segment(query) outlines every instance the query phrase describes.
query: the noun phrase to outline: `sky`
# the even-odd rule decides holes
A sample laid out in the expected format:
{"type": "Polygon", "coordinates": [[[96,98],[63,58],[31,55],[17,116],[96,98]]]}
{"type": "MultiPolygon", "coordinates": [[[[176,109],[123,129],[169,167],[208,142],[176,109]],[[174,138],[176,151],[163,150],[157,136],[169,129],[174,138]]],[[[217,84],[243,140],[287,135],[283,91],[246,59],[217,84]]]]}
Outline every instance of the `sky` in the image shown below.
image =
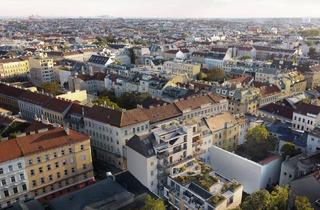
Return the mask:
{"type": "Polygon", "coordinates": [[[260,17],[320,17],[320,0],[0,0],[0,16],[6,16],[11,17],[36,15],[48,17],[81,17],[107,15],[115,17],[172,18],[237,18],[260,17]]]}

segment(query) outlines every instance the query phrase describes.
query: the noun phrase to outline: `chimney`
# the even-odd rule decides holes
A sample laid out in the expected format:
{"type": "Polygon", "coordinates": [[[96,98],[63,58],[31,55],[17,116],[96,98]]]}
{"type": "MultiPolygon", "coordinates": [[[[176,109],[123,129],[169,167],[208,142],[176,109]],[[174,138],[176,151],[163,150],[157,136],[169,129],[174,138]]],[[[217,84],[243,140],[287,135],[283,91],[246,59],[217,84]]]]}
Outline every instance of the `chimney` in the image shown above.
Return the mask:
{"type": "Polygon", "coordinates": [[[68,126],[64,126],[65,133],[68,135],[70,135],[70,128],[68,126]]]}

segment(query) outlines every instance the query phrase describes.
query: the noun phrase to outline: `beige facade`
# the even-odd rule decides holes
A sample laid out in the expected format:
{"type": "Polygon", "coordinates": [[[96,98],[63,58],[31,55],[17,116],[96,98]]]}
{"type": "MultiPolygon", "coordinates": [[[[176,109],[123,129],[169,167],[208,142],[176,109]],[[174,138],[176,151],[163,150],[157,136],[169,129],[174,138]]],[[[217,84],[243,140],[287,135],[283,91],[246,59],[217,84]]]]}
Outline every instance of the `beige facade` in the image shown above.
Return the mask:
{"type": "Polygon", "coordinates": [[[0,60],[0,78],[4,79],[5,78],[10,78],[18,76],[27,76],[27,75],[29,72],[29,61],[21,58],[17,58],[15,59],[10,59],[0,60]]]}
{"type": "Polygon", "coordinates": [[[90,142],[88,138],[88,140],[72,145],[65,146],[50,150],[41,152],[25,157],[27,175],[29,179],[28,187],[35,198],[40,198],[59,190],[82,182],[93,177],[93,171],[91,155],[90,142]]]}

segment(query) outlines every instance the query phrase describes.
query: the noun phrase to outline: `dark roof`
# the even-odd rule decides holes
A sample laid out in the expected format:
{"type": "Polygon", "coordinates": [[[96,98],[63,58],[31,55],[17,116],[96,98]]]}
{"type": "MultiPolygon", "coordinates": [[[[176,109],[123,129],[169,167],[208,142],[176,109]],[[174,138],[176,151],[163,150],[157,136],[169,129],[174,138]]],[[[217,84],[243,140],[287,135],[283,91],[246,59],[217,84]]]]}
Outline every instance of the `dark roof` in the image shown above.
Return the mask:
{"type": "Polygon", "coordinates": [[[291,120],[293,115],[294,109],[288,106],[278,104],[274,103],[270,103],[272,104],[269,104],[259,108],[259,110],[272,114],[280,116],[285,118],[291,120]]]}
{"type": "Polygon", "coordinates": [[[146,193],[150,193],[148,189],[137,180],[129,171],[125,171],[115,176],[117,182],[121,185],[127,190],[132,193],[136,195],[140,195],[146,193]]]}
{"type": "Polygon", "coordinates": [[[298,113],[303,114],[305,115],[309,113],[310,114],[318,115],[320,112],[320,106],[312,105],[313,104],[308,104],[301,102],[296,104],[296,108],[295,112],[298,113]]]}
{"type": "Polygon", "coordinates": [[[114,126],[121,127],[125,127],[133,124],[145,122],[149,120],[148,118],[141,109],[135,109],[124,111],[116,110],[99,106],[94,106],[90,109],[87,109],[85,113],[85,117],[101,122],[109,124],[114,126]]]}
{"type": "Polygon", "coordinates": [[[30,125],[23,131],[26,133],[34,132],[44,129],[53,129],[53,126],[48,124],[45,124],[41,122],[37,121],[32,121],[30,125]]]}
{"type": "Polygon", "coordinates": [[[22,201],[24,202],[20,201],[16,202],[10,207],[5,210],[43,210],[45,209],[41,204],[39,201],[35,200],[31,200],[29,201],[22,201]]]}
{"type": "Polygon", "coordinates": [[[92,55],[88,61],[88,62],[97,64],[102,65],[104,65],[108,62],[109,58],[109,57],[102,56],[96,55],[92,55]]]}
{"type": "Polygon", "coordinates": [[[126,145],[140,154],[147,158],[151,157],[155,155],[155,152],[153,148],[152,142],[155,138],[153,133],[142,136],[138,136],[136,135],[131,138],[127,143],[126,145]]]}
{"type": "MultiPolygon", "coordinates": [[[[52,210],[60,210],[64,209],[73,210],[83,210],[87,206],[95,203],[105,201],[106,199],[114,197],[115,195],[119,195],[127,192],[121,185],[116,182],[109,179],[106,179],[89,186],[77,191],[68,194],[57,198],[49,202],[49,208],[52,210]]],[[[106,204],[105,202],[101,204],[106,204]]],[[[110,201],[111,203],[114,201],[110,201]]]]}
{"type": "Polygon", "coordinates": [[[204,199],[209,199],[212,195],[207,191],[202,188],[196,184],[192,182],[189,186],[188,189],[195,193],[204,199]]]}

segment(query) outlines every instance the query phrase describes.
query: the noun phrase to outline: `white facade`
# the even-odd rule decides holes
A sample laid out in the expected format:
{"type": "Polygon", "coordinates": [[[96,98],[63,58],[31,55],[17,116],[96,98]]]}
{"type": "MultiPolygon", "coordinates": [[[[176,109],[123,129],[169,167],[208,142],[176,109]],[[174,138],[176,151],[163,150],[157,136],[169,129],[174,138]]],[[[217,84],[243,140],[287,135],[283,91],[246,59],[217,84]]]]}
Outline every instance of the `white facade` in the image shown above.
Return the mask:
{"type": "Polygon", "coordinates": [[[305,131],[309,131],[313,130],[315,126],[319,123],[320,117],[320,115],[316,115],[309,113],[305,114],[301,114],[296,112],[293,113],[292,124],[292,128],[296,130],[305,131]]]}
{"type": "Polygon", "coordinates": [[[318,127],[313,130],[315,131],[313,131],[308,134],[307,141],[307,147],[306,149],[308,154],[312,154],[318,152],[320,152],[320,139],[319,130],[320,130],[318,127]]]}
{"type": "Polygon", "coordinates": [[[279,157],[276,158],[263,165],[242,157],[240,156],[222,149],[215,146],[212,146],[209,150],[210,159],[210,163],[212,167],[216,172],[229,179],[235,179],[244,186],[244,191],[251,194],[270,185],[276,184],[279,180],[280,171],[281,163],[281,158],[279,157]]]}
{"type": "Polygon", "coordinates": [[[117,127],[101,122],[88,118],[84,118],[84,123],[85,133],[91,136],[91,145],[93,152],[94,156],[99,160],[107,162],[116,166],[119,168],[126,168],[126,164],[124,159],[126,156],[125,144],[134,134],[141,135],[149,133],[149,122],[139,123],[134,125],[121,128],[117,127]]]}
{"type": "Polygon", "coordinates": [[[24,200],[28,198],[27,191],[27,179],[25,171],[25,165],[24,160],[23,158],[19,158],[17,159],[16,159],[0,163],[0,209],[1,209],[17,201],[18,200],[24,200]]]}
{"type": "Polygon", "coordinates": [[[157,158],[156,156],[148,157],[150,158],[145,157],[129,147],[127,147],[127,158],[128,156],[127,163],[128,171],[138,179],[140,183],[144,185],[146,187],[152,192],[156,194],[157,194],[157,187],[158,183],[157,174],[158,176],[157,167],[157,158]]]}

